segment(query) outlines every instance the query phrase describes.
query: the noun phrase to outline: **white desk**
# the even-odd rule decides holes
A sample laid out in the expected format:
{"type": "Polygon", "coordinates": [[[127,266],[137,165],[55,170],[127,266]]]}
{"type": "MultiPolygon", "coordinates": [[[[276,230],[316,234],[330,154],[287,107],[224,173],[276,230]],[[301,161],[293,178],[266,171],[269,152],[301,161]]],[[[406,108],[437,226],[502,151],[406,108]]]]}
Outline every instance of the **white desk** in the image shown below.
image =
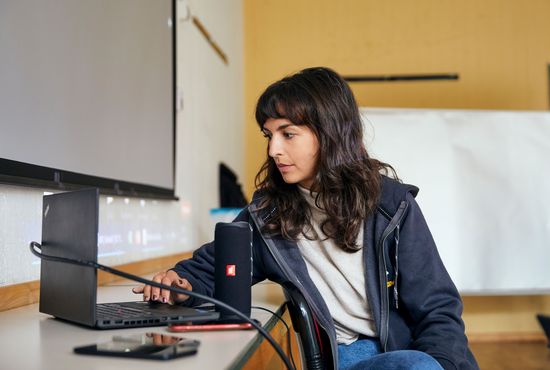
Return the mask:
{"type": "MultiPolygon", "coordinates": [[[[256,330],[215,332],[198,332],[173,334],[195,339],[202,341],[197,355],[166,361],[160,361],[81,355],[73,354],[73,347],[108,341],[114,335],[138,334],[145,332],[168,333],[165,327],[156,327],[109,330],[95,330],[68,323],[38,312],[38,303],[0,313],[0,370],[43,369],[53,370],[66,369],[89,370],[153,369],[198,369],[202,370],[213,369],[231,369],[241,362],[242,357],[247,355],[259,335],[256,330]]],[[[252,294],[253,305],[264,307],[276,312],[284,301],[282,290],[278,285],[270,283],[262,283],[253,287],[252,294]]],[[[132,301],[137,298],[130,290],[131,285],[125,283],[98,288],[98,302],[132,301]]],[[[273,324],[274,316],[262,310],[252,309],[252,317],[258,319],[265,327],[273,324]]]]}

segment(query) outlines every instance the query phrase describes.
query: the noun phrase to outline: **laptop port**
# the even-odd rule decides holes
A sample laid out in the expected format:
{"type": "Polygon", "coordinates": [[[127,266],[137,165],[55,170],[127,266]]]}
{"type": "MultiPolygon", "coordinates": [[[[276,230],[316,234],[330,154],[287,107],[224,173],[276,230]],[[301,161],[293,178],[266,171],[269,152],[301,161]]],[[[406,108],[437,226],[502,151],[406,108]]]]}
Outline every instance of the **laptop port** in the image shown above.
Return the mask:
{"type": "Polygon", "coordinates": [[[103,320],[103,324],[110,324],[110,320],[103,320]]]}
{"type": "Polygon", "coordinates": [[[123,320],[117,320],[116,319],[115,324],[122,324],[123,322],[123,320]]]}

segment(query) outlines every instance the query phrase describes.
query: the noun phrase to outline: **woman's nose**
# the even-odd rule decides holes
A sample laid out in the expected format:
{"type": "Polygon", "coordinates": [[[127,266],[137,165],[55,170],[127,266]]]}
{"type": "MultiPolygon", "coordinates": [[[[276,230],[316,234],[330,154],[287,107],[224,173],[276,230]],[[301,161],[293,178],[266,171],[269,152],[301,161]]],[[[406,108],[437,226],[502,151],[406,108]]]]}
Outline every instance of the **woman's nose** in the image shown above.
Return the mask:
{"type": "Polygon", "coordinates": [[[281,155],[282,153],[282,149],[280,143],[280,142],[277,138],[273,137],[269,140],[268,146],[269,150],[268,151],[268,155],[273,158],[274,158],[281,155]]]}

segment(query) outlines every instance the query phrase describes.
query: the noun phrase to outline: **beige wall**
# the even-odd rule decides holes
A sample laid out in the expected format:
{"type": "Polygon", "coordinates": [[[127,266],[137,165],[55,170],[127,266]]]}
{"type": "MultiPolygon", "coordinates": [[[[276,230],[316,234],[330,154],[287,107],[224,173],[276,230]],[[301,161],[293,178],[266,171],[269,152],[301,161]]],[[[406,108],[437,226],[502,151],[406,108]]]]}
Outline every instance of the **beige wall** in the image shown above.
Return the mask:
{"type": "MultiPolygon", "coordinates": [[[[548,86],[547,65],[550,61],[550,1],[493,0],[452,2],[436,0],[398,1],[349,0],[341,1],[313,0],[244,0],[245,96],[246,137],[245,190],[251,196],[254,177],[265,156],[265,142],[253,120],[254,105],[258,97],[268,84],[288,74],[309,66],[326,65],[345,75],[459,73],[460,81],[378,83],[356,83],[352,86],[360,106],[456,108],[534,110],[548,109],[548,86]]],[[[538,332],[538,328],[533,313],[540,311],[550,312],[550,296],[520,297],[466,297],[465,302],[465,319],[469,333],[538,332]]]]}

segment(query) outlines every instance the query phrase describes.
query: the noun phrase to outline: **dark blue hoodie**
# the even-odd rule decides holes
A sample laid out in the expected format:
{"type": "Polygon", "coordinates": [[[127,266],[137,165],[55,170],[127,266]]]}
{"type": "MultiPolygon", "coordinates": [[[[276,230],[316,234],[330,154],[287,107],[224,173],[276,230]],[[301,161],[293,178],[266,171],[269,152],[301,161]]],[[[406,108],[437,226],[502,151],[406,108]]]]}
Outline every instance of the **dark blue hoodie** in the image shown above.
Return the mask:
{"type": "MultiPolygon", "coordinates": [[[[419,350],[429,354],[437,360],[444,369],[478,369],[478,365],[469,349],[462,319],[462,304],[461,299],[442,262],[425,220],[414,198],[418,192],[418,188],[383,177],[382,189],[377,211],[364,221],[364,254],[366,291],[383,351],[407,349],[419,350]]],[[[291,284],[297,287],[306,298],[331,345],[334,368],[338,368],[336,333],[329,309],[308,274],[307,269],[296,243],[277,236],[269,237],[259,232],[270,216],[270,210],[257,212],[257,205],[261,195],[256,193],[248,207],[241,212],[235,221],[247,221],[253,226],[253,284],[268,279],[283,285],[291,284]]],[[[195,251],[192,259],[179,262],[173,269],[182,277],[188,279],[195,292],[212,296],[214,285],[214,245],[210,242],[195,251]]],[[[185,304],[194,305],[203,303],[191,297],[185,304]]]]}

